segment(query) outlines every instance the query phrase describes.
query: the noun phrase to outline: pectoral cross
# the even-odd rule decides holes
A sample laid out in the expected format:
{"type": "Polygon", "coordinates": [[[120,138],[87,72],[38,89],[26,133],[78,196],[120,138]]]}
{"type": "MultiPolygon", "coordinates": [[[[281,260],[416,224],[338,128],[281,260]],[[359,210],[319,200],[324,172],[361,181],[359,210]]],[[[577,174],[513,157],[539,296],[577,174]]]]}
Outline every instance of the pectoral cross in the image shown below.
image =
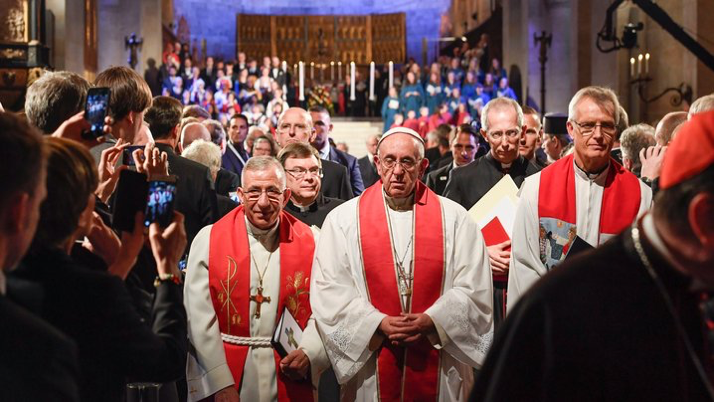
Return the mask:
{"type": "Polygon", "coordinates": [[[257,290],[257,294],[253,295],[250,296],[250,300],[257,303],[256,310],[255,314],[254,315],[255,318],[260,318],[261,314],[261,307],[264,302],[269,303],[271,302],[271,298],[263,296],[262,291],[263,293],[263,288],[258,286],[257,290]]]}
{"type": "Polygon", "coordinates": [[[285,332],[288,337],[288,344],[293,346],[296,350],[298,348],[298,344],[294,338],[294,330],[291,328],[287,328],[286,327],[285,332]]]}

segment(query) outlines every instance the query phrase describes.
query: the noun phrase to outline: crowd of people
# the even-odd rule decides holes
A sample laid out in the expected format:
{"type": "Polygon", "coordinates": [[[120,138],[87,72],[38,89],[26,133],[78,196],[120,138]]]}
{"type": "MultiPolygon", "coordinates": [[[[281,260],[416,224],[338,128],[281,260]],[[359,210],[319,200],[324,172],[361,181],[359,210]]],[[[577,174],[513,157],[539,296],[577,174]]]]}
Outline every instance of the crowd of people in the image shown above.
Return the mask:
{"type": "Polygon", "coordinates": [[[305,108],[283,104],[284,84],[272,75],[281,60],[266,58],[261,71],[254,59],[197,68],[183,50],[164,54],[168,74],[160,87],[126,67],[108,67],[91,83],[71,72],[46,72],[29,87],[22,113],[0,112],[0,220],[0,400],[121,401],[131,389],[157,393],[162,401],[383,400],[497,401],[516,400],[712,400],[708,294],[714,286],[714,95],[699,97],[687,111],[668,112],[655,126],[629,125],[627,113],[612,90],[594,85],[580,89],[571,99],[567,113],[540,115],[534,108],[524,107],[507,91],[487,93],[483,88],[508,79],[495,61],[492,74],[463,68],[456,57],[445,72],[437,63],[424,81],[416,63],[407,68],[399,95],[393,87],[386,108],[408,114],[426,109],[440,117],[425,128],[386,122],[384,134],[367,138],[368,156],[358,159],[331,143],[332,114],[323,104],[305,108]],[[507,175],[520,190],[508,239],[495,243],[467,212],[507,175]],[[111,96],[102,138],[88,137],[84,106],[91,86],[110,88],[111,96]],[[174,191],[170,218],[164,222],[147,221],[145,182],[168,180],[174,191]],[[452,96],[471,120],[446,118],[452,96]],[[273,105],[268,125],[246,111],[273,105]],[[280,344],[276,323],[292,321],[287,344],[280,344]],[[127,210],[132,214],[128,227],[118,226],[127,210]],[[477,96],[472,116],[471,96],[477,96]]]}
{"type": "Polygon", "coordinates": [[[444,55],[425,69],[412,59],[396,68],[393,87],[389,87],[388,66],[384,65],[375,72],[375,91],[373,100],[368,97],[369,79],[357,71],[354,100],[350,92],[350,77],[346,72],[344,80],[336,80],[332,70],[332,80],[311,79],[306,83],[307,93],[301,102],[299,95],[299,86],[294,68],[276,57],[248,58],[244,52],[239,52],[235,61],[209,57],[197,61],[186,44],[168,42],[162,57],[162,63],[157,69],[155,60],[151,59],[144,76],[155,96],[160,95],[174,97],[186,105],[197,105],[208,111],[212,118],[225,124],[235,113],[247,116],[250,123],[274,131],[279,115],[290,106],[322,106],[334,114],[350,116],[382,116],[386,132],[394,123],[417,128],[424,134],[442,122],[454,125],[480,121],[481,108],[493,97],[507,97],[519,100],[515,92],[509,85],[508,77],[498,58],[489,58],[487,34],[472,50],[465,41],[452,58],[444,55]]]}

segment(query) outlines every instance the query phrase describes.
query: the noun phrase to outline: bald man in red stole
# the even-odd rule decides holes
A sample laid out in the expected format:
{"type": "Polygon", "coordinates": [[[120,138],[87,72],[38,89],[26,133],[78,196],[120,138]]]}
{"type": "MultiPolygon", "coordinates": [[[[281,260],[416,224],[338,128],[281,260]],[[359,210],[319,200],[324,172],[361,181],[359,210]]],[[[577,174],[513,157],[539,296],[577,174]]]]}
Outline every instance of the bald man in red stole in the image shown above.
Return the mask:
{"type": "Polygon", "coordinates": [[[424,158],[424,143],[419,134],[409,128],[397,127],[385,133],[379,142],[375,162],[381,179],[360,196],[337,207],[328,215],[323,225],[313,268],[311,303],[315,319],[337,378],[342,387],[342,401],[453,401],[466,400],[473,385],[473,368],[480,366],[490,345],[493,331],[491,274],[486,248],[478,227],[461,206],[432,192],[419,180],[428,166],[428,160],[424,158]]]}
{"type": "Polygon", "coordinates": [[[198,401],[211,397],[216,401],[309,401],[313,399],[313,387],[311,383],[329,364],[311,314],[309,296],[312,261],[317,238],[312,229],[282,210],[290,197],[290,190],[286,188],[285,172],[279,162],[271,157],[254,157],[249,160],[242,171],[242,184],[238,192],[242,204],[216,223],[201,230],[192,245],[188,261],[184,299],[188,317],[191,347],[187,367],[188,401],[198,401]],[[271,338],[285,308],[304,330],[297,348],[282,359],[271,346],[271,338]]]}

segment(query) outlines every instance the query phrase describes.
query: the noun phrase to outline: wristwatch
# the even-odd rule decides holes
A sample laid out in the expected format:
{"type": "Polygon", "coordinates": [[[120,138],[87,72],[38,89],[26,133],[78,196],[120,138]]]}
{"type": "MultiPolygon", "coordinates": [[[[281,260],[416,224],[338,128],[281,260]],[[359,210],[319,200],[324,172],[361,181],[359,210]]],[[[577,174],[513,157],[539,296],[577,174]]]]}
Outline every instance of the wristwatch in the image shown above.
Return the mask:
{"type": "Polygon", "coordinates": [[[161,275],[157,276],[154,282],[154,287],[158,287],[164,282],[171,282],[176,284],[179,285],[181,284],[181,278],[179,275],[171,274],[159,274],[161,275]]]}

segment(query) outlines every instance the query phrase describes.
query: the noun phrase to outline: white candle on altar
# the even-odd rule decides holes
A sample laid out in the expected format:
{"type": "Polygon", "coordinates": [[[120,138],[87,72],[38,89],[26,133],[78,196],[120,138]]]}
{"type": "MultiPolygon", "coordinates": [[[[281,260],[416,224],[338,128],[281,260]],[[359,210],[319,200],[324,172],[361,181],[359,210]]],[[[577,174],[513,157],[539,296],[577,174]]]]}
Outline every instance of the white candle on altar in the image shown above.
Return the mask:
{"type": "Polygon", "coordinates": [[[311,62],[310,65],[310,77],[312,81],[314,78],[314,62],[311,62]]]}
{"type": "Polygon", "coordinates": [[[394,73],[393,67],[394,69],[393,62],[391,61],[389,61],[389,88],[393,87],[394,83],[393,82],[393,75],[394,77],[393,71],[394,73]]]}
{"type": "Polygon", "coordinates": [[[640,54],[638,56],[638,63],[637,70],[638,76],[641,76],[642,72],[642,66],[643,56],[644,55],[640,54]]]}
{"type": "Polygon", "coordinates": [[[341,61],[338,61],[337,66],[338,64],[338,81],[341,81],[342,73],[341,67],[342,65],[341,61]]]}
{"type": "Polygon", "coordinates": [[[331,64],[331,71],[330,80],[333,81],[334,81],[334,61],[331,61],[330,66],[331,64]]]}
{"type": "Polygon", "coordinates": [[[370,91],[369,98],[372,102],[374,100],[374,96],[375,72],[375,63],[372,61],[370,64],[370,91]]]}
{"type": "Polygon", "coordinates": [[[356,101],[355,92],[355,63],[351,61],[350,66],[350,76],[351,80],[350,85],[350,100],[354,101],[355,99],[356,101]]]}
{"type": "Polygon", "coordinates": [[[304,64],[301,60],[299,63],[299,98],[300,102],[305,100],[304,91],[304,64]]]}
{"type": "Polygon", "coordinates": [[[282,69],[285,74],[287,70],[287,63],[288,62],[284,61],[282,63],[282,69]]]}
{"type": "Polygon", "coordinates": [[[635,76],[635,58],[633,57],[631,58],[630,59],[630,76],[633,77],[635,76]]]}
{"type": "Polygon", "coordinates": [[[650,55],[651,54],[647,53],[645,55],[645,75],[648,76],[649,74],[649,67],[650,55]]]}

